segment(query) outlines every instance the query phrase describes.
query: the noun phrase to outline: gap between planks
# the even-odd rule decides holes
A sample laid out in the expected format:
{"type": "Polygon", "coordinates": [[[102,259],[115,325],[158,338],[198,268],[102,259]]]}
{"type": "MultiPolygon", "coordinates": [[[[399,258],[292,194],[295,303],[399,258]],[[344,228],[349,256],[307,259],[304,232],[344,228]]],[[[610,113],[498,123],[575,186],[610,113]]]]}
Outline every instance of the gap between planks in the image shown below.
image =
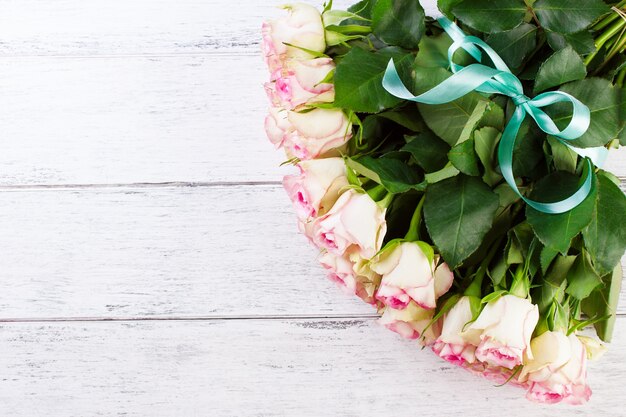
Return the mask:
{"type": "MultiPolygon", "coordinates": [[[[358,315],[344,314],[331,315],[325,314],[295,315],[252,315],[230,316],[223,315],[209,316],[190,316],[168,317],[138,316],[140,317],[62,317],[40,318],[18,318],[0,319],[0,324],[13,323],[72,323],[76,322],[80,323],[97,322],[207,322],[238,321],[312,321],[319,320],[323,321],[334,320],[375,320],[380,318],[380,315],[376,313],[370,314],[356,314],[358,315]]],[[[626,317],[626,313],[618,313],[615,317],[622,318],[626,317]]]]}
{"type": "MultiPolygon", "coordinates": [[[[112,183],[74,184],[30,184],[4,185],[0,186],[0,192],[7,191],[32,190],[61,190],[68,189],[72,190],[79,189],[104,189],[127,188],[181,188],[222,187],[255,186],[282,186],[282,181],[278,180],[272,181],[223,181],[189,182],[183,181],[159,182],[112,183]]],[[[626,177],[618,176],[622,190],[626,190],[626,177]]]]}
{"type": "Polygon", "coordinates": [[[379,314],[374,313],[370,314],[318,314],[296,315],[242,315],[238,316],[218,315],[165,317],[153,316],[123,317],[61,317],[39,318],[18,318],[0,319],[0,323],[41,323],[74,322],[139,322],[143,321],[150,322],[160,322],[177,321],[181,322],[194,321],[251,321],[255,320],[270,321],[276,320],[281,321],[287,320],[294,321],[325,320],[374,320],[380,318],[379,314]]]}

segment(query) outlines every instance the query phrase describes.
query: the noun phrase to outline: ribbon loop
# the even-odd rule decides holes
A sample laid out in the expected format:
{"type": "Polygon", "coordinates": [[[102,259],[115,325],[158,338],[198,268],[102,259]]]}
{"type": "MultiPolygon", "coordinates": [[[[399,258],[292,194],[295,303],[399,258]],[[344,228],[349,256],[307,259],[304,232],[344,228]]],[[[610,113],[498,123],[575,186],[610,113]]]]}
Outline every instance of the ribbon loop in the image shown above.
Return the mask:
{"type": "Polygon", "coordinates": [[[415,96],[405,86],[401,80],[392,59],[389,63],[383,78],[383,86],[390,94],[403,99],[426,104],[441,104],[453,101],[473,91],[486,94],[500,94],[510,97],[517,108],[504,129],[498,148],[498,159],[502,175],[508,184],[522,200],[535,209],[547,213],[555,214],[566,212],[580,204],[589,194],[593,185],[593,164],[600,167],[606,158],[608,151],[605,147],[587,148],[578,148],[568,142],[581,136],[586,132],[590,124],[590,112],[587,106],[574,97],[564,92],[558,91],[545,92],[531,99],[524,94],[522,83],[510,70],[504,61],[489,45],[479,38],[467,35],[455,24],[444,16],[437,20],[454,42],[448,49],[448,62],[453,75],[423,94],[415,96]],[[554,203],[542,203],[526,198],[519,189],[515,181],[512,165],[516,137],[526,114],[530,115],[542,131],[552,136],[582,157],[587,159],[583,172],[585,178],[579,189],[570,197],[554,203]],[[542,108],[561,102],[569,102],[572,106],[572,116],[567,126],[561,130],[542,108]],[[479,62],[464,66],[455,63],[453,59],[455,54],[461,48],[479,62]],[[494,66],[489,66],[481,63],[486,54],[494,66]]]}

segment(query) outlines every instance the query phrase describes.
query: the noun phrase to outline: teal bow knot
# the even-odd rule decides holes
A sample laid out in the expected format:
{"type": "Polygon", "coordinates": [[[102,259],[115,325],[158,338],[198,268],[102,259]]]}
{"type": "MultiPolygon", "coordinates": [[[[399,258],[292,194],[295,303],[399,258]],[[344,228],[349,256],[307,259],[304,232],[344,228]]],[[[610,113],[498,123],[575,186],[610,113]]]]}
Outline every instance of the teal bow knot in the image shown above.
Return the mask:
{"type": "Polygon", "coordinates": [[[580,204],[589,194],[593,185],[593,164],[601,167],[609,151],[605,147],[587,148],[579,148],[567,143],[583,135],[590,125],[590,112],[587,106],[571,95],[560,91],[552,91],[540,94],[533,98],[527,97],[524,93],[522,83],[510,70],[506,64],[488,44],[476,37],[467,35],[449,19],[442,17],[438,21],[454,42],[448,49],[448,59],[453,75],[422,95],[414,96],[402,83],[392,59],[389,63],[383,78],[383,86],[390,94],[403,99],[426,104],[441,104],[453,101],[473,91],[486,94],[499,94],[509,96],[517,107],[504,130],[498,146],[498,159],[502,175],[510,187],[529,205],[539,211],[554,214],[566,212],[580,204]],[[527,114],[533,118],[541,130],[554,137],[587,161],[584,171],[585,178],[582,184],[574,194],[563,200],[551,203],[538,202],[525,197],[518,188],[513,173],[513,152],[517,135],[523,121],[527,114]],[[542,108],[560,102],[569,102],[572,106],[572,116],[569,123],[564,129],[560,129],[542,108]],[[465,67],[456,64],[453,59],[455,52],[461,47],[481,63],[483,51],[491,60],[493,67],[478,63],[471,64],[465,67]]]}

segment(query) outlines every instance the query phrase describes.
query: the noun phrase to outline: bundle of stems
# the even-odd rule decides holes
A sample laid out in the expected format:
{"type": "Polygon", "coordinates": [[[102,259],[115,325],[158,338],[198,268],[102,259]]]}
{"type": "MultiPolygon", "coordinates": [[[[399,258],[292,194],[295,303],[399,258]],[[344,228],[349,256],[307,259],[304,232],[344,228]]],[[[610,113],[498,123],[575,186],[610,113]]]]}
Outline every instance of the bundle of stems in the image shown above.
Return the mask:
{"type": "Polygon", "coordinates": [[[593,75],[601,75],[613,72],[615,85],[623,86],[626,78],[626,57],[624,54],[626,51],[626,0],[622,1],[611,6],[611,11],[597,21],[591,28],[594,33],[595,41],[596,51],[587,56],[585,63],[589,66],[594,66],[593,75]]]}

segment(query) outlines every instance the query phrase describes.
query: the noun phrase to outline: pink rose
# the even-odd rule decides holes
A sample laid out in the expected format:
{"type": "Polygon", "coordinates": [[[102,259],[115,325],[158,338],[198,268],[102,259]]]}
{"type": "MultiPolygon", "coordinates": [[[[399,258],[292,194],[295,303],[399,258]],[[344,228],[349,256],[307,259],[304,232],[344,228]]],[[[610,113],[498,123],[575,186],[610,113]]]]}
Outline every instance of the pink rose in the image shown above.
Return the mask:
{"type": "Polygon", "coordinates": [[[338,198],[343,188],[349,184],[346,175],[345,161],[341,157],[318,159],[298,162],[298,167],[301,175],[294,175],[284,176],[283,185],[295,208],[299,219],[305,221],[323,214],[331,208],[338,198]]]}
{"type": "Polygon", "coordinates": [[[533,339],[531,345],[534,354],[533,358],[528,360],[521,373],[520,379],[527,382],[530,387],[526,397],[531,400],[544,403],[557,403],[563,401],[576,405],[585,403],[591,397],[591,390],[586,382],[586,369],[587,355],[585,347],[575,334],[567,336],[561,332],[548,331],[533,339]]]}
{"type": "Polygon", "coordinates": [[[385,217],[386,209],[381,207],[367,194],[351,189],[344,192],[335,203],[329,212],[315,220],[314,225],[315,230],[314,240],[319,247],[337,255],[342,255],[347,252],[354,253],[365,259],[370,259],[380,250],[386,231],[386,224],[385,217]]]}
{"type": "Polygon", "coordinates": [[[447,361],[454,364],[465,367],[476,362],[475,351],[480,342],[480,330],[468,330],[468,323],[472,321],[473,317],[471,309],[470,300],[469,296],[463,296],[457,302],[444,316],[441,334],[437,340],[433,347],[434,352],[447,361]]]}
{"type": "Polygon", "coordinates": [[[416,339],[424,337],[423,343],[428,346],[433,344],[438,335],[439,325],[437,322],[430,325],[434,315],[434,310],[421,308],[415,302],[410,302],[404,309],[400,310],[387,307],[378,322],[391,330],[408,339],[416,339]]]}
{"type": "Polygon", "coordinates": [[[373,296],[375,288],[381,278],[369,276],[359,275],[355,267],[355,263],[345,256],[339,256],[326,251],[320,256],[319,260],[322,266],[327,270],[329,279],[334,282],[347,293],[354,294],[369,304],[375,304],[375,300],[373,296]]]}
{"type": "Polygon", "coordinates": [[[532,353],[530,345],[530,339],[539,319],[538,307],[528,300],[513,295],[507,294],[487,304],[475,322],[470,325],[468,329],[481,331],[480,337],[481,341],[476,350],[476,358],[481,361],[493,366],[500,366],[510,369],[523,363],[523,357],[532,358],[532,353]]]}
{"type": "Polygon", "coordinates": [[[427,309],[432,309],[436,307],[436,300],[448,291],[453,281],[453,274],[445,263],[437,265],[437,259],[430,261],[416,242],[403,242],[382,251],[372,262],[372,269],[383,276],[380,287],[376,295],[377,299],[386,305],[395,309],[404,309],[412,299],[421,307],[427,309]]]}
{"type": "Polygon", "coordinates": [[[325,109],[317,108],[307,112],[289,112],[288,117],[291,124],[291,129],[285,132],[284,139],[284,147],[289,154],[303,160],[317,158],[341,147],[351,138],[353,133],[351,124],[347,117],[342,110],[336,109],[325,109]]]}
{"type": "Polygon", "coordinates": [[[335,66],[331,58],[319,58],[315,59],[302,61],[289,61],[283,68],[276,71],[272,74],[272,81],[264,85],[271,103],[276,107],[282,107],[288,109],[293,109],[301,105],[313,103],[330,102],[334,102],[334,91],[332,83],[321,83],[332,69],[333,70],[335,66]]]}
{"type": "Polygon", "coordinates": [[[287,5],[283,7],[288,11],[288,15],[262,24],[262,41],[261,45],[265,61],[272,73],[280,68],[285,60],[290,58],[307,59],[314,57],[309,53],[305,52],[303,49],[319,53],[323,53],[326,47],[325,38],[325,31],[320,12],[315,8],[309,5],[299,3],[291,5],[287,5]]]}

